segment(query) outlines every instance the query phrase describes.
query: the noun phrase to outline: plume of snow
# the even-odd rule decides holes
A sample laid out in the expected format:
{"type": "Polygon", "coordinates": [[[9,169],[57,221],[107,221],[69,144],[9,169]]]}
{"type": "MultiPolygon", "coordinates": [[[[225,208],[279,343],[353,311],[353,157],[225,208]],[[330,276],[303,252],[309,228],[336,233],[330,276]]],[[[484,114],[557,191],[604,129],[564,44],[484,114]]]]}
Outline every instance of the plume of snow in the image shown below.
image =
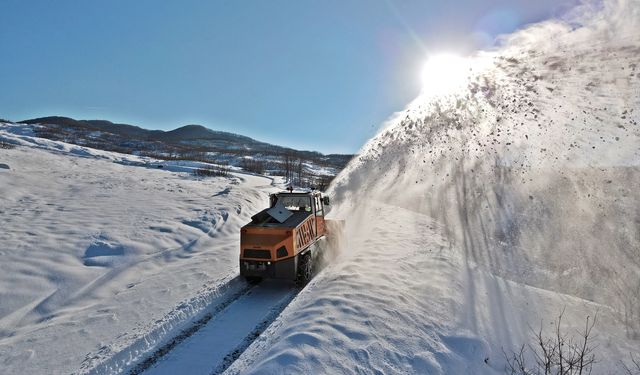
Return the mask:
{"type": "Polygon", "coordinates": [[[367,212],[368,201],[384,202],[428,214],[440,222],[468,267],[482,267],[497,275],[519,282],[568,294],[605,304],[618,311],[630,337],[640,337],[640,188],[640,45],[640,1],[612,0],[601,2],[585,2],[563,18],[542,22],[501,38],[501,46],[494,51],[479,53],[472,58],[491,63],[470,73],[468,87],[453,95],[419,97],[403,112],[395,114],[362,149],[359,156],[337,177],[329,192],[338,204],[335,215],[347,218],[348,232],[359,232],[375,215],[367,212]]]}

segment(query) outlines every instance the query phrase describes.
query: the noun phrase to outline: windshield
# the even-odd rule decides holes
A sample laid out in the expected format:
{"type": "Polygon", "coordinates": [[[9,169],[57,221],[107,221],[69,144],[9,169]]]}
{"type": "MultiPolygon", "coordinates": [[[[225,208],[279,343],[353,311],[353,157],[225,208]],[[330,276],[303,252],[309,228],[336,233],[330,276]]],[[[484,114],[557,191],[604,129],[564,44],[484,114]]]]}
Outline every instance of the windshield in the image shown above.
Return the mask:
{"type": "Polygon", "coordinates": [[[278,198],[278,203],[284,205],[288,210],[295,211],[304,211],[311,212],[312,209],[311,204],[311,200],[309,196],[288,196],[290,195],[285,196],[279,195],[278,198]]]}

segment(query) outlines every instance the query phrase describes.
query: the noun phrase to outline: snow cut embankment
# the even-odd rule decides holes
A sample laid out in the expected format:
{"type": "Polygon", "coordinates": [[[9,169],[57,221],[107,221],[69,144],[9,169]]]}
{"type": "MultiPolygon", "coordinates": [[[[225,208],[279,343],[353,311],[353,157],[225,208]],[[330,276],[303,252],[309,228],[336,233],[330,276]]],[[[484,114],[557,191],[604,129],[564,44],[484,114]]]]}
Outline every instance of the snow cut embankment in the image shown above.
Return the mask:
{"type": "Polygon", "coordinates": [[[554,330],[552,323],[564,309],[563,330],[571,334],[584,327],[586,318],[599,315],[594,329],[597,363],[593,373],[624,372],[621,363],[640,352],[640,219],[637,208],[640,204],[640,94],[640,32],[638,3],[606,1],[601,11],[580,16],[569,24],[555,20],[536,25],[508,37],[505,48],[473,57],[482,60],[470,74],[466,89],[444,97],[428,95],[419,97],[364,146],[360,154],[336,179],[331,192],[337,206],[333,214],[347,220],[348,251],[289,306],[271,331],[232,368],[237,372],[276,372],[284,366],[293,373],[461,373],[488,374],[503,373],[506,353],[529,342],[532,329],[554,330]]]}

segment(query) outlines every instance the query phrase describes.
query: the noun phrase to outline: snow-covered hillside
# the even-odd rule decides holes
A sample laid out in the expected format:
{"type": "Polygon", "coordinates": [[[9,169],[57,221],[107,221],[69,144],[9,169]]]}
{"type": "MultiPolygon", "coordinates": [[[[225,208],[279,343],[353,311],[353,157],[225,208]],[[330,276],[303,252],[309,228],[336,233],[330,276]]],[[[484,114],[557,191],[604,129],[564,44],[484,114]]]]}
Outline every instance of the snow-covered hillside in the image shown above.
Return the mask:
{"type": "Polygon", "coordinates": [[[333,199],[340,205],[332,214],[347,219],[349,249],[298,296],[262,338],[254,343],[230,369],[230,373],[354,373],[487,374],[504,372],[505,355],[530,342],[533,330],[553,331],[553,322],[564,309],[562,330],[572,336],[597,314],[594,343],[598,362],[593,373],[624,373],[623,362],[630,363],[630,354],[640,359],[640,173],[640,7],[638,2],[610,1],[600,9],[581,7],[568,22],[548,21],[507,37],[501,50],[475,55],[467,86],[453,94],[439,97],[426,92],[395,118],[361,150],[360,157],[344,170],[333,186],[333,199]]]}
{"type": "Polygon", "coordinates": [[[190,173],[179,172],[189,166],[166,165],[160,170],[152,160],[87,148],[33,137],[25,126],[0,125],[0,139],[19,146],[0,151],[0,179],[0,374],[63,374],[91,368],[120,350],[131,357],[169,337],[188,320],[196,318],[211,302],[227,291],[220,288],[237,275],[238,237],[239,227],[267,203],[267,192],[275,189],[273,180],[234,172],[228,177],[197,179],[190,173]]]}

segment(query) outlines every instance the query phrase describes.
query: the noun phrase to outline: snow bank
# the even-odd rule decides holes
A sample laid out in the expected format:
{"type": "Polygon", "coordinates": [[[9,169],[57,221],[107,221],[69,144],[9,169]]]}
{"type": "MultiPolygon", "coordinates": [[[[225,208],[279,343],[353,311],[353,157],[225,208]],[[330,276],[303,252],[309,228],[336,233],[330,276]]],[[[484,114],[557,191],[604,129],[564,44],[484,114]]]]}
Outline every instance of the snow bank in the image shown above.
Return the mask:
{"type": "Polygon", "coordinates": [[[421,96],[394,117],[337,178],[332,188],[334,216],[347,218],[348,251],[291,304],[267,335],[253,346],[229,372],[271,373],[284,368],[286,373],[501,373],[504,367],[503,349],[508,352],[529,341],[530,329],[543,323],[545,331],[564,308],[567,333],[583,326],[586,317],[597,315],[598,374],[617,370],[630,353],[640,353],[640,173],[640,62],[639,3],[622,1],[580,7],[565,20],[544,22],[505,38],[501,50],[477,54],[466,89],[448,96],[421,96]]]}
{"type": "Polygon", "coordinates": [[[144,360],[151,357],[155,351],[167,344],[176,338],[186,329],[196,324],[207,316],[215,313],[217,308],[233,299],[247,287],[246,282],[238,277],[229,277],[225,279],[217,281],[214,285],[206,287],[195,296],[181,303],[174,309],[170,311],[163,317],[148,325],[144,331],[133,339],[125,341],[117,341],[108,346],[102,346],[98,352],[89,354],[83,362],[79,373],[92,375],[124,373],[133,369],[144,360]]]}
{"type": "Polygon", "coordinates": [[[354,230],[348,247],[351,251],[344,253],[331,268],[327,269],[305,288],[279,318],[244,354],[227,372],[259,374],[333,373],[346,374],[372,373],[387,374],[503,374],[503,349],[508,350],[520,345],[530,335],[527,323],[537,330],[543,317],[545,327],[566,307],[565,320],[583,324],[584,314],[598,313],[598,334],[604,368],[617,366],[616,361],[637,349],[637,345],[624,339],[625,332],[611,308],[574,297],[532,287],[498,277],[477,267],[466,264],[463,254],[446,239],[444,228],[428,215],[390,205],[374,203],[360,213],[368,225],[367,230],[354,230]],[[387,220],[367,220],[366,217],[385,217],[387,220]]]}
{"type": "MultiPolygon", "coordinates": [[[[504,52],[477,58],[492,59],[494,66],[472,75],[468,91],[432,102],[418,100],[391,125],[367,145],[360,160],[349,167],[335,186],[336,198],[357,208],[365,198],[387,201],[428,214],[445,225],[448,237],[463,251],[467,260],[503,277],[610,305],[621,312],[631,336],[640,337],[640,272],[639,192],[635,187],[640,181],[640,112],[640,68],[636,57],[640,54],[640,29],[634,26],[635,33],[619,34],[628,25],[615,23],[615,30],[605,29],[603,18],[614,12],[607,6],[598,17],[591,15],[585,28],[555,30],[553,39],[535,42],[530,35],[551,28],[545,24],[516,34],[504,52]]],[[[637,14],[637,5],[622,3],[628,10],[624,13],[637,14]]]]}

